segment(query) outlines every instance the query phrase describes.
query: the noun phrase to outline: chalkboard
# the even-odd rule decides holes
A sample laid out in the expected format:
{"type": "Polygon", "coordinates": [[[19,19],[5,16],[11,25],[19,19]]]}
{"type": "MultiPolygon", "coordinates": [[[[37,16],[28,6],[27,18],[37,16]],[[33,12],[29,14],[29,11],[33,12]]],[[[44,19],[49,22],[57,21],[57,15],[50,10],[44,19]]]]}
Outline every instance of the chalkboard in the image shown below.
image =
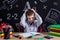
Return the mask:
{"type": "MultiPolygon", "coordinates": [[[[51,22],[50,23],[58,23],[58,20],[60,24],[60,21],[59,21],[60,20],[60,16],[52,15],[50,13],[52,13],[53,12],[54,14],[56,14],[56,13],[59,14],[59,12],[58,12],[60,10],[60,0],[0,0],[0,24],[1,22],[5,22],[13,26],[14,29],[14,31],[17,31],[17,28],[16,28],[17,26],[16,25],[18,25],[20,21],[20,18],[24,12],[25,9],[27,9],[27,8],[33,8],[34,7],[37,12],[42,18],[43,19],[43,23],[45,23],[45,21],[51,22]],[[54,8],[54,9],[51,9],[51,8],[54,8]],[[54,17],[52,18],[52,16],[54,17]],[[55,10],[55,9],[57,9],[55,10]],[[57,10],[58,10],[58,11],[57,10]],[[48,12],[49,12],[49,13],[48,12]],[[48,15],[47,15],[48,14],[48,15]],[[51,15],[51,16],[50,16],[51,15]],[[59,18],[58,17],[59,17],[59,18]],[[58,19],[57,19],[58,18],[58,19]]],[[[48,25],[48,24],[47,24],[48,25]]]]}
{"type": "Polygon", "coordinates": [[[51,8],[48,13],[42,26],[43,27],[43,31],[48,32],[49,30],[48,26],[52,24],[60,24],[60,11],[56,9],[52,8],[51,8]]]}
{"type": "Polygon", "coordinates": [[[21,9],[22,4],[22,0],[0,0],[0,23],[3,22],[5,22],[10,25],[14,28],[14,32],[15,31],[17,30],[16,26],[20,21],[21,14],[24,12],[22,11],[23,9],[22,10],[23,6],[21,9]],[[21,2],[20,3],[20,1],[21,1],[21,2]]]}
{"type": "Polygon", "coordinates": [[[60,19],[60,11],[59,11],[56,9],[51,8],[46,17],[45,20],[46,21],[50,23],[56,24],[59,23],[60,19]]]}

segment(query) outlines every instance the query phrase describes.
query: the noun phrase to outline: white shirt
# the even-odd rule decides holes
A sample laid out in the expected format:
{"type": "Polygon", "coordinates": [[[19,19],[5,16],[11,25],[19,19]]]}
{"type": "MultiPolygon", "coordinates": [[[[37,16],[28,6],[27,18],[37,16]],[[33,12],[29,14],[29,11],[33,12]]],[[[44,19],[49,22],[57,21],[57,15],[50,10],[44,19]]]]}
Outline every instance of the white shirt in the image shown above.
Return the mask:
{"type": "Polygon", "coordinates": [[[36,11],[35,14],[36,19],[32,25],[30,25],[30,24],[26,22],[26,18],[25,13],[23,14],[21,18],[20,25],[21,25],[25,28],[24,31],[27,32],[37,32],[38,27],[42,24],[42,19],[38,13],[36,11]]]}

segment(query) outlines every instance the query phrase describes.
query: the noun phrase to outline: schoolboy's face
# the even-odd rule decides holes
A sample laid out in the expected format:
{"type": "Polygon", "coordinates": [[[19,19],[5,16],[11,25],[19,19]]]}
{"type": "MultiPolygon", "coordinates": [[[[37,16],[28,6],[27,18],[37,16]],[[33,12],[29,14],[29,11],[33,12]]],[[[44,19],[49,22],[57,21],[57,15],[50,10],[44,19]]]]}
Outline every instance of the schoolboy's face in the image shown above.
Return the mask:
{"type": "Polygon", "coordinates": [[[35,15],[33,14],[29,16],[27,16],[27,20],[30,24],[31,23],[34,21],[35,17],[35,15]]]}

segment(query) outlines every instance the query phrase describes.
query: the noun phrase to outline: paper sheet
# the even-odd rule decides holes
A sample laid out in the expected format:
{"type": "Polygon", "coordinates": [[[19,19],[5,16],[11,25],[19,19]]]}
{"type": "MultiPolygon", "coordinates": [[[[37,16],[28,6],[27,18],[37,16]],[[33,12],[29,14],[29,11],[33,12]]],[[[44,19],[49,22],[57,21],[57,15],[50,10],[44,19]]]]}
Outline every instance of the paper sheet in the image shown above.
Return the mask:
{"type": "Polygon", "coordinates": [[[27,37],[26,38],[34,35],[41,34],[37,32],[29,32],[27,33],[20,33],[19,35],[23,37],[27,37]]]}

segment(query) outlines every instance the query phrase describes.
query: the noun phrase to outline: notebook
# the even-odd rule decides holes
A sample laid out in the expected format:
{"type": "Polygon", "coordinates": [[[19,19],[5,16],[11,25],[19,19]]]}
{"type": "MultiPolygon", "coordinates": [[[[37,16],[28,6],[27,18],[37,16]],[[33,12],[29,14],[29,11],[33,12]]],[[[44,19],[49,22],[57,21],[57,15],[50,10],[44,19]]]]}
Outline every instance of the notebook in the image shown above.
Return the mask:
{"type": "Polygon", "coordinates": [[[40,33],[38,32],[29,32],[27,33],[19,33],[19,35],[25,38],[32,37],[30,36],[40,35],[40,33]]]}

